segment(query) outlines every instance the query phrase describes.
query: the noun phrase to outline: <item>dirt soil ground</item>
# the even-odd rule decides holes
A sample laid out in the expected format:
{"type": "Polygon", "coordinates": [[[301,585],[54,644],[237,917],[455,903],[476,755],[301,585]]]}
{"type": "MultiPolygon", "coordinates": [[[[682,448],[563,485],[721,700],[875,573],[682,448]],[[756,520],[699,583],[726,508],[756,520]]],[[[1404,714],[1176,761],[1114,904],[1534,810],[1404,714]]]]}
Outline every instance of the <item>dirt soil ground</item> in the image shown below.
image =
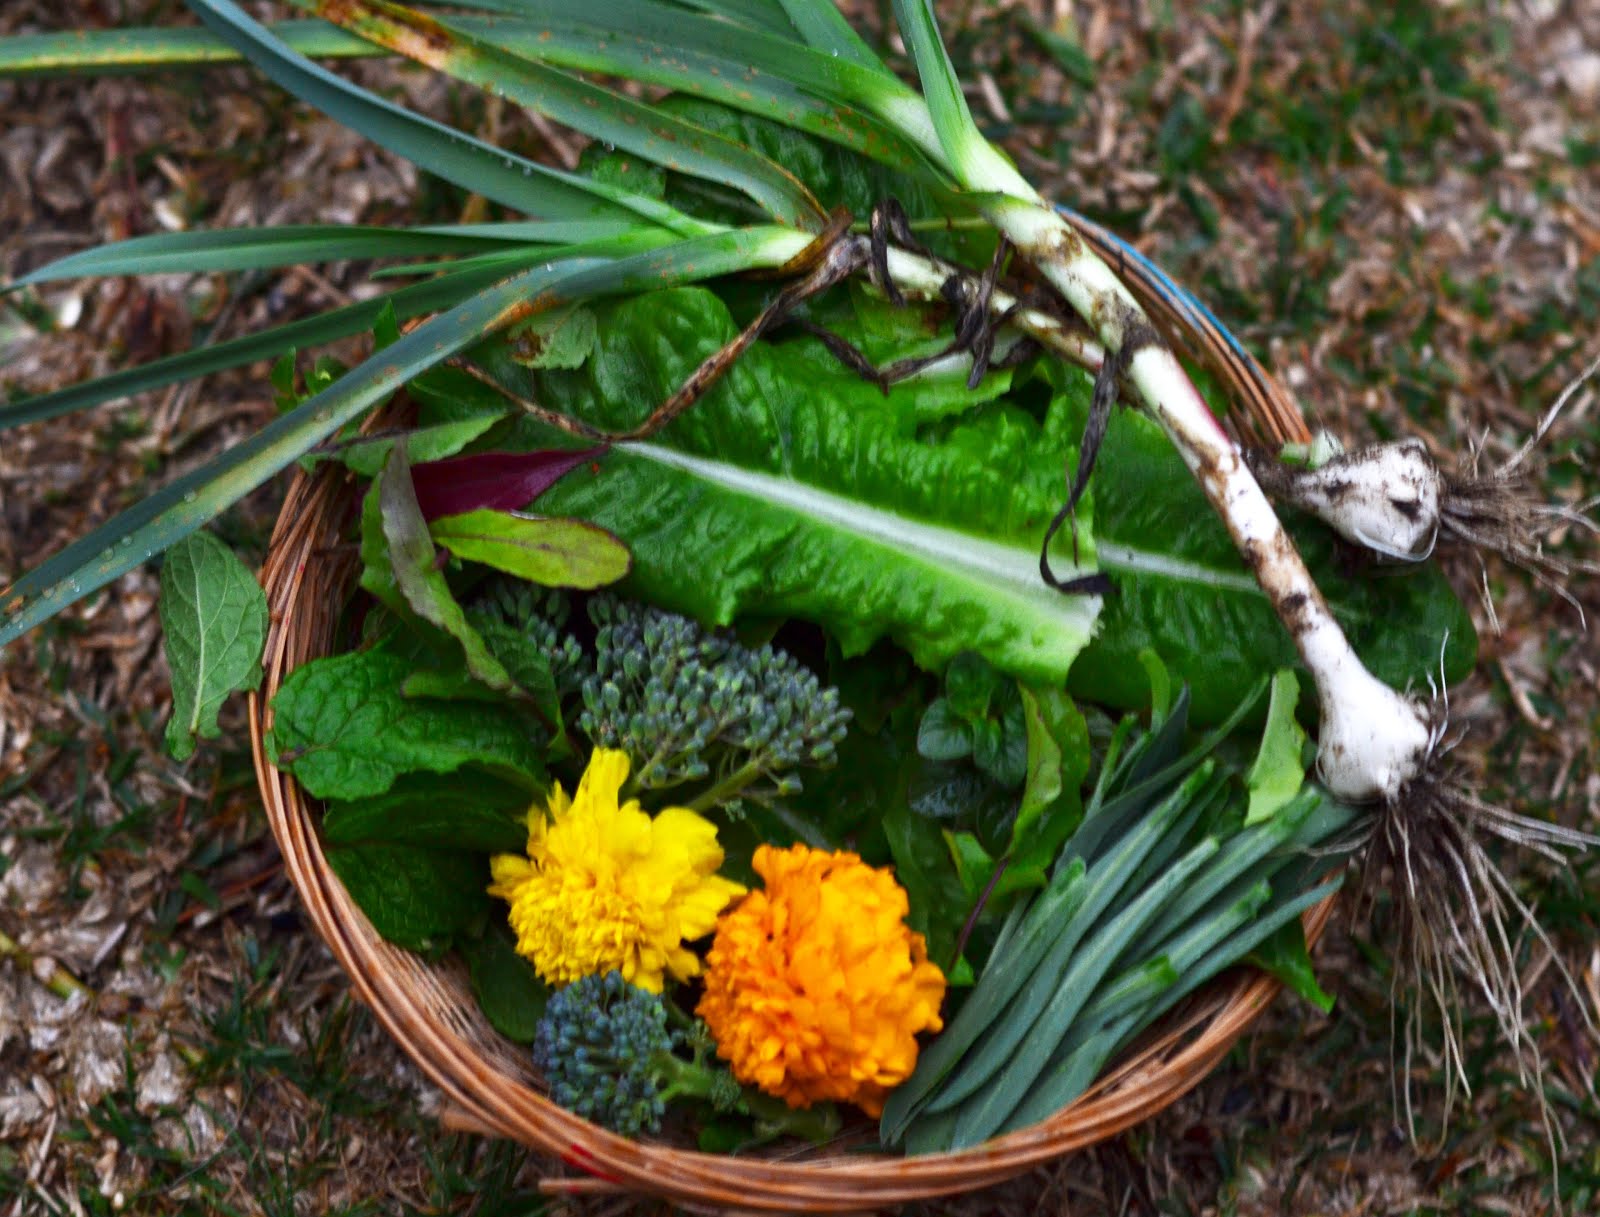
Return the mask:
{"type": "MultiPolygon", "coordinates": [[[[1354,439],[1422,431],[1439,453],[1504,458],[1600,348],[1600,7],[1587,0],[1416,4],[1232,0],[947,0],[940,8],[979,115],[1038,184],[1118,229],[1205,300],[1292,387],[1316,422],[1354,439]]],[[[168,697],[152,565],[0,654],[0,1213],[518,1213],[542,1211],[536,1183],[551,1165],[433,1123],[438,1097],[351,998],[348,982],[300,918],[258,806],[236,706],[226,740],[179,766],[159,746],[168,697]]],[[[1593,1022],[1600,1019],[1600,864],[1521,865],[1520,890],[1539,902],[1551,943],[1528,948],[1523,979],[1545,1077],[1521,1086],[1475,1006],[1468,1017],[1470,1095],[1445,1124],[1438,1060],[1410,1060],[1416,1140],[1396,1107],[1384,928],[1340,920],[1319,958],[1338,1005],[1328,1017],[1284,998],[1222,1068],[1176,1107],[1124,1137],[999,1188],[927,1206],[948,1213],[1196,1214],[1583,1213],[1600,1209],[1600,1121],[1593,1022]],[[1554,1114],[1553,1134],[1539,1120],[1540,1089],[1554,1114]]],[[[186,227],[462,218],[477,208],[236,67],[187,74],[0,84],[0,272],[13,278],[52,258],[114,238],[186,227]]],[[[1564,589],[1589,615],[1514,570],[1452,554],[1448,568],[1480,616],[1480,672],[1452,695],[1460,761],[1489,797],[1590,830],[1600,829],[1598,587],[1585,578],[1564,589]],[[1499,620],[1492,629],[1477,592],[1487,585],[1499,620]]],[[[0,435],[0,583],[273,414],[260,368],[0,435]]],[[[0,309],[0,396],[38,392],[370,293],[359,264],[310,271],[69,283],[0,309]]],[[[574,145],[517,115],[392,64],[341,69],[511,145],[567,156],[574,145]]],[[[1577,504],[1600,490],[1600,386],[1575,391],[1538,457],[1550,500],[1577,504]]],[[[169,0],[7,0],[0,34],[189,18],[169,0]]],[[[225,540],[260,555],[282,487],[261,491],[221,524],[225,540]]],[[[632,1201],[550,1201],[551,1211],[624,1212],[632,1201]]],[[[887,5],[860,3],[859,21],[876,38],[887,5]]]]}

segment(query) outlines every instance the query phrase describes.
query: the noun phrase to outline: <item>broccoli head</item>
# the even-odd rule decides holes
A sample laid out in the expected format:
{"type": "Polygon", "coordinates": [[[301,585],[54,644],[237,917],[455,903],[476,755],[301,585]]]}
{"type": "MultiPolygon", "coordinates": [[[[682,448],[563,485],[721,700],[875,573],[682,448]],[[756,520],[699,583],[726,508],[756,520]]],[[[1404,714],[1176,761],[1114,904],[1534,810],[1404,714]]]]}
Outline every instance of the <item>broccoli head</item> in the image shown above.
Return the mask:
{"type": "Polygon", "coordinates": [[[629,1137],[659,1132],[667,1103],[680,1097],[703,1100],[722,1112],[740,1105],[743,1089],[726,1069],[707,1062],[710,1037],[696,1026],[688,1036],[694,1059],[686,1060],[674,1054],[684,1037],[669,1027],[669,1009],[660,996],[628,983],[618,971],[585,977],[553,994],[536,1030],[533,1046],[534,1062],[546,1079],[553,1101],[576,1114],[629,1137]]]}

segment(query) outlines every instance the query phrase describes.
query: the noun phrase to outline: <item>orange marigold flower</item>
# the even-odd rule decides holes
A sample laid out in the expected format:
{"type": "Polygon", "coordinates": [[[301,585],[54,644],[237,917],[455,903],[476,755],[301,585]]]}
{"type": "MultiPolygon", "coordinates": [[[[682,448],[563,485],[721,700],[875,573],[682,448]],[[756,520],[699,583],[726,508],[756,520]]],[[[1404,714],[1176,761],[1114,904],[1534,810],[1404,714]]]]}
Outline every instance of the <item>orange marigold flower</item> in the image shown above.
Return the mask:
{"type": "Polygon", "coordinates": [[[766,883],[721,917],[706,963],[704,996],[697,1007],[736,1077],[801,1108],[826,1099],[853,1102],[873,1116],[880,1115],[886,1093],[912,1074],[918,1054],[917,1033],[941,1030],[940,1008],[947,982],[937,966],[928,961],[924,938],[905,927],[909,899],[889,870],[870,867],[852,852],[822,852],[798,844],[784,851],[761,845],[752,863],[766,883]]]}

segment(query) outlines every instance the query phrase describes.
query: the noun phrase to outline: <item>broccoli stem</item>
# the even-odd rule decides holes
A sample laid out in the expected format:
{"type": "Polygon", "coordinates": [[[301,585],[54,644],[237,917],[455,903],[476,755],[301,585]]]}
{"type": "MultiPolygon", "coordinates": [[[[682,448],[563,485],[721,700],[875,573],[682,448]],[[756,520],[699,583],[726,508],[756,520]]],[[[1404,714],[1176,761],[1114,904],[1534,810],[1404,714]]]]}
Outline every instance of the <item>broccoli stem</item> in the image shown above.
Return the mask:
{"type": "Polygon", "coordinates": [[[766,768],[764,757],[756,756],[715,783],[689,803],[689,809],[698,812],[704,812],[731,800],[762,776],[766,768]]]}
{"type": "Polygon", "coordinates": [[[741,1096],[740,1088],[725,1069],[707,1064],[701,1059],[687,1060],[668,1052],[656,1054],[651,1063],[652,1071],[658,1079],[659,1094],[663,1102],[670,1103],[680,1098],[703,1100],[722,1110],[728,1110],[739,1103],[741,1096]]]}

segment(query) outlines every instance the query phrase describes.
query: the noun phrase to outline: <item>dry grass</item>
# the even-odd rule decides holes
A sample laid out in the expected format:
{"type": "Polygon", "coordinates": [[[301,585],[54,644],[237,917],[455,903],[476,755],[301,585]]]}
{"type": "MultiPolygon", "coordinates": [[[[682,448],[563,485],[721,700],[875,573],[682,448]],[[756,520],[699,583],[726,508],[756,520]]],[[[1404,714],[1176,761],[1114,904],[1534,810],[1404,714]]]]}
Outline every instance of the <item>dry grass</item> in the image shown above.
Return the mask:
{"type": "MultiPolygon", "coordinates": [[[[1600,10],[1579,0],[1408,6],[1177,1],[988,3],[952,0],[942,6],[979,107],[1033,179],[1121,230],[1200,295],[1297,391],[1314,418],[1352,438],[1422,430],[1446,454],[1481,442],[1491,464],[1511,453],[1600,340],[1600,10]]],[[[347,983],[301,926],[258,812],[240,740],[177,767],[157,747],[166,694],[153,610],[155,575],[144,570],[0,656],[0,1009],[0,1213],[154,1212],[528,1212],[540,1166],[510,1148],[443,1134],[429,1121],[434,1096],[349,999],[347,983]]],[[[1383,901],[1376,922],[1333,934],[1320,958],[1339,1005],[1328,1018],[1284,1000],[1228,1065],[1172,1111],[1105,1148],[928,1212],[1346,1214],[1549,1211],[1552,1165],[1533,1099],[1518,1088],[1481,1009],[1468,1010],[1465,1066],[1474,1094],[1442,1129],[1440,1061],[1414,1059],[1421,1145],[1396,1129],[1383,901]]],[[[167,225],[456,218],[463,203],[235,69],[162,81],[0,84],[0,267],[13,276],[70,249],[167,225]]],[[[1592,636],[1558,597],[1491,563],[1500,633],[1484,635],[1479,678],[1454,695],[1462,759],[1489,796],[1591,831],[1600,820],[1594,744],[1600,681],[1592,636]]],[[[162,477],[252,427],[272,410],[262,377],[239,375],[11,434],[0,443],[0,577],[17,572],[162,477]]],[[[36,391],[360,293],[360,267],[338,265],[318,273],[72,285],[45,294],[54,333],[0,311],[0,387],[36,391]]],[[[1573,997],[1540,951],[1518,960],[1561,1129],[1561,1192],[1571,1213],[1600,1206],[1595,1050],[1577,1002],[1598,1008],[1600,871],[1589,861],[1567,871],[1531,864],[1520,877],[1581,991],[1573,997]]],[[[1597,390],[1579,391],[1544,446],[1537,477],[1553,499],[1574,504],[1597,490],[1597,390]]],[[[164,1],[8,2],[0,32],[173,16],[164,1]]],[[[471,123],[485,111],[411,74],[372,64],[354,69],[471,123]]],[[[263,492],[224,522],[229,541],[259,550],[274,502],[263,492]]],[[[496,111],[497,138],[535,146],[533,127],[496,111]]],[[[1599,619],[1593,579],[1565,589],[1599,619]]],[[[1459,587],[1474,596],[1480,571],[1459,561],[1459,587]]],[[[870,29],[887,5],[855,5],[870,29]]]]}

